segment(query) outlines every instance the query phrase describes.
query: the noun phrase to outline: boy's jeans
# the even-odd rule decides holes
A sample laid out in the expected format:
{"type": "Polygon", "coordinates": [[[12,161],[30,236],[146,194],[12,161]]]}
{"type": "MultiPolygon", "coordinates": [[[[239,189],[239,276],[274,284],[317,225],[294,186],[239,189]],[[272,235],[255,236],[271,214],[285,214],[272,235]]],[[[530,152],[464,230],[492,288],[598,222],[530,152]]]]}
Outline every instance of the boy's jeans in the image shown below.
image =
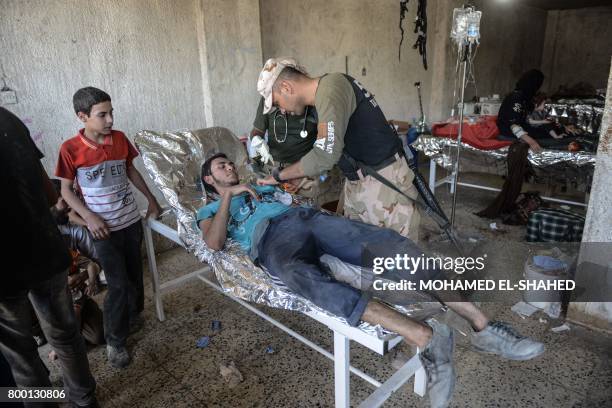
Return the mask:
{"type": "Polygon", "coordinates": [[[74,315],[72,300],[67,284],[67,270],[45,281],[33,285],[31,289],[10,297],[0,298],[0,349],[10,364],[16,384],[23,387],[51,387],[48,374],[39,356],[36,344],[31,334],[32,320],[30,301],[35,310],[45,336],[58,355],[62,370],[63,378],[69,400],[79,405],[88,405],[95,401],[95,380],[91,374],[84,343],[74,315]]]}
{"type": "Polygon", "coordinates": [[[107,281],[107,293],[104,301],[103,314],[105,338],[107,344],[116,347],[124,347],[128,336],[130,323],[144,308],[144,297],[143,276],[141,252],[141,245],[143,234],[142,224],[140,220],[122,230],[111,232],[109,239],[93,241],[96,251],[107,281]]]}

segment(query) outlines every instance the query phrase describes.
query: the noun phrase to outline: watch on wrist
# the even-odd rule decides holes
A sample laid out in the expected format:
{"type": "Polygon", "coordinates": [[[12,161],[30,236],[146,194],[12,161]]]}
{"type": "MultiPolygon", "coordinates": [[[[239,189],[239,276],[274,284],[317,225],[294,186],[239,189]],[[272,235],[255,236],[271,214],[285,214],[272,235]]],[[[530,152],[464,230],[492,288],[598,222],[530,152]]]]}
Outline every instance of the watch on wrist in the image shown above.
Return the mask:
{"type": "Polygon", "coordinates": [[[271,174],[274,179],[279,183],[282,183],[283,181],[280,177],[280,168],[278,167],[274,167],[272,170],[271,174]]]}

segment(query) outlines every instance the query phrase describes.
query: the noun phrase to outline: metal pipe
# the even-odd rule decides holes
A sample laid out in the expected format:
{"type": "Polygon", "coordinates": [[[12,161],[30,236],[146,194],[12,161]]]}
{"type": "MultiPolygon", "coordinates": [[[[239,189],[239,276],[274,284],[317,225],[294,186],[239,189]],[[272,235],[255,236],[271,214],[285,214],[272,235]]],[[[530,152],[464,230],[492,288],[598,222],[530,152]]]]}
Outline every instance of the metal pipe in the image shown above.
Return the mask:
{"type": "Polygon", "coordinates": [[[453,184],[454,188],[451,215],[451,227],[454,227],[455,214],[457,194],[457,186],[459,171],[459,162],[463,127],[464,109],[464,100],[465,88],[467,65],[471,48],[466,45],[466,54],[463,63],[463,74],[461,92],[461,102],[459,112],[459,127],[457,141],[457,151],[453,174],[453,184]]]}

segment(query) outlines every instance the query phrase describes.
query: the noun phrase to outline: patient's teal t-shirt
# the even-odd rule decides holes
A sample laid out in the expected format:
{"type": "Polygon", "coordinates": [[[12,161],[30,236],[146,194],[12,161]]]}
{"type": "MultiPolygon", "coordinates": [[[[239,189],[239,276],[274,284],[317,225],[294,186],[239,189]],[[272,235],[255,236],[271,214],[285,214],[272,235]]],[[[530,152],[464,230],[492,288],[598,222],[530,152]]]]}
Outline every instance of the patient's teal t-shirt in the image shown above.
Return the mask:
{"type": "MultiPolygon", "coordinates": [[[[230,206],[230,218],[228,222],[228,237],[238,242],[245,251],[250,251],[253,238],[253,234],[258,224],[269,219],[288,211],[291,207],[278,201],[275,196],[276,188],[272,186],[252,186],[261,198],[258,200],[254,199],[250,194],[246,193],[233,197],[230,206]]],[[[213,217],[219,209],[220,201],[215,201],[199,209],[197,213],[197,220],[198,227],[201,220],[207,219],[213,217]]]]}

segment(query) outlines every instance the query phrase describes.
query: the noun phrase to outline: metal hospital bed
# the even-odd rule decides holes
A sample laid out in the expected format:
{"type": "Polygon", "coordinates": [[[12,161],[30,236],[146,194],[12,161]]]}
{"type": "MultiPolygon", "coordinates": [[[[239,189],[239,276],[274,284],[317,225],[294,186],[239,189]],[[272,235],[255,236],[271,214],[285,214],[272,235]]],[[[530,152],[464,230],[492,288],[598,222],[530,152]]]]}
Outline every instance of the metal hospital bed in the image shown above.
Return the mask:
{"type": "MultiPolygon", "coordinates": [[[[362,371],[350,365],[349,342],[353,341],[383,356],[403,340],[400,336],[363,323],[358,327],[351,327],[340,318],[333,316],[300,297],[275,284],[261,269],[255,267],[239,249],[235,243],[229,242],[224,250],[215,252],[208,250],[194,227],[194,210],[204,205],[199,174],[205,151],[233,153],[242,180],[244,174],[248,174],[248,160],[243,147],[235,136],[226,128],[211,128],[201,130],[158,133],[150,131],[140,131],[135,138],[136,144],[141,153],[146,168],[156,185],[162,192],[176,216],[177,225],[176,229],[159,220],[144,220],[144,234],[157,318],[164,322],[163,294],[194,278],[199,279],[334,362],[335,407],[348,407],[350,403],[350,373],[357,375],[375,387],[375,391],[361,403],[360,407],[379,407],[397,390],[414,376],[414,392],[422,397],[426,392],[426,374],[417,353],[386,381],[381,382],[362,371]],[[166,282],[161,282],[156,262],[153,238],[153,231],[176,243],[195,255],[205,264],[202,268],[166,282]],[[333,354],[271,317],[251,303],[256,303],[299,311],[329,328],[333,333],[333,354]]],[[[398,306],[397,309],[409,315],[431,315],[440,310],[439,304],[432,309],[432,304],[420,303],[413,306],[398,306]]]]}
{"type": "MultiPolygon", "coordinates": [[[[573,152],[549,150],[545,150],[538,154],[529,153],[529,160],[536,172],[543,173],[558,174],[560,178],[571,181],[578,185],[590,185],[593,174],[595,159],[595,154],[584,152],[573,152]]],[[[435,188],[444,184],[449,184],[451,195],[455,191],[453,167],[457,146],[457,141],[449,138],[436,137],[428,135],[421,135],[412,146],[430,158],[429,187],[435,194],[435,188]],[[449,172],[447,176],[437,180],[437,169],[438,165],[449,172]]],[[[484,172],[489,174],[506,175],[506,165],[507,147],[494,150],[481,150],[462,142],[460,146],[462,150],[460,164],[463,172],[467,168],[477,172],[484,172]]],[[[543,196],[543,200],[582,207],[586,207],[588,203],[561,199],[547,196],[543,196]]],[[[472,183],[458,181],[456,185],[491,191],[500,191],[499,188],[472,183]]]]}

